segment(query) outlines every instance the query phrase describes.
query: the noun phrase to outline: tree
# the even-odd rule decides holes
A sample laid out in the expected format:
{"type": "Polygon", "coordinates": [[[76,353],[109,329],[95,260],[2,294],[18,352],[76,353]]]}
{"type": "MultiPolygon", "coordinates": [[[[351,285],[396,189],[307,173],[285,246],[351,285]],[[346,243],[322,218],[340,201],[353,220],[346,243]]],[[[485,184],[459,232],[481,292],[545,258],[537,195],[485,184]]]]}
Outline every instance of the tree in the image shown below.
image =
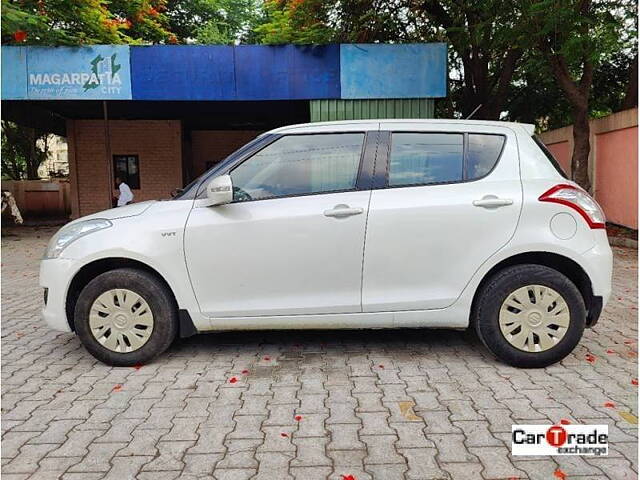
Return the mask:
{"type": "Polygon", "coordinates": [[[154,43],[173,40],[170,32],[165,28],[166,18],[163,13],[166,0],[84,0],[80,1],[68,0],[24,0],[18,1],[2,0],[2,44],[53,45],[118,44],[154,43]]]}
{"type": "Polygon", "coordinates": [[[510,0],[487,0],[480,2],[472,0],[449,1],[431,0],[424,0],[411,4],[410,13],[416,38],[421,41],[441,38],[450,44],[452,52],[451,58],[456,71],[460,73],[460,79],[454,79],[452,94],[457,110],[464,118],[478,108],[473,118],[486,119],[499,119],[504,109],[513,77],[523,53],[522,42],[519,26],[521,19],[514,2],[510,0]]]}
{"type": "Polygon", "coordinates": [[[178,41],[184,43],[211,44],[232,44],[236,43],[248,35],[257,21],[259,12],[256,0],[168,0],[166,13],[169,27],[172,33],[176,35],[178,41]]]}
{"type": "Polygon", "coordinates": [[[29,179],[30,180],[39,179],[38,169],[43,161],[45,161],[48,155],[48,142],[47,144],[48,133],[31,128],[21,127],[11,122],[2,121],[2,159],[1,159],[3,175],[15,180],[29,179]]]}
{"type": "Polygon", "coordinates": [[[588,162],[590,150],[590,128],[589,123],[590,99],[595,70],[602,60],[619,49],[621,18],[615,13],[621,6],[620,2],[584,0],[523,0],[522,14],[529,19],[525,25],[527,37],[531,41],[531,45],[539,51],[570,106],[573,125],[574,148],[572,158],[572,178],[585,189],[590,190],[590,185],[588,162]]]}
{"type": "Polygon", "coordinates": [[[305,1],[295,0],[266,0],[264,5],[265,17],[262,24],[256,26],[254,30],[260,43],[269,44],[283,44],[287,43],[302,44],[323,44],[330,43],[336,40],[338,34],[330,24],[330,17],[332,6],[330,2],[323,0],[309,0],[305,1]]]}

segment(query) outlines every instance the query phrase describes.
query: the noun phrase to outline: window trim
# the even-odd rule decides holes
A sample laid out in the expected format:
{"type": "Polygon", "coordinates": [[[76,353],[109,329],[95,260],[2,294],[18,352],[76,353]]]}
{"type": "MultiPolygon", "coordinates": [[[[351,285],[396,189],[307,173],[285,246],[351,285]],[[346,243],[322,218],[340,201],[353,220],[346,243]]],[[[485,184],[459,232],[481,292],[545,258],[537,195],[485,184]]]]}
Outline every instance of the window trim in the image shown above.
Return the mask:
{"type": "Polygon", "coordinates": [[[384,137],[387,144],[385,154],[386,158],[382,157],[382,162],[385,166],[385,184],[375,189],[387,189],[417,187],[447,185],[451,185],[476,182],[489,176],[498,166],[502,158],[508,139],[506,133],[472,132],[465,130],[461,131],[455,130],[385,130],[380,133],[388,133],[384,137]],[[400,133],[421,134],[454,134],[463,135],[463,171],[462,180],[458,180],[442,182],[418,183],[413,184],[393,185],[389,185],[389,172],[393,134],[402,134],[400,133]],[[481,135],[501,136],[504,140],[500,152],[492,168],[483,176],[472,179],[467,179],[468,139],[468,135],[481,135]]]}
{"type": "MultiPolygon", "coordinates": [[[[113,189],[116,190],[119,188],[118,185],[115,185],[115,179],[117,175],[116,166],[116,157],[134,157],[137,159],[138,175],[138,187],[134,188],[126,182],[125,183],[129,186],[131,190],[142,190],[142,182],[141,177],[142,179],[140,164],[141,164],[140,159],[140,155],[136,153],[137,154],[112,154],[112,158],[113,176],[114,185],[113,189]]],[[[127,175],[129,175],[128,168],[128,161],[127,164],[127,175]]]]}
{"type": "Polygon", "coordinates": [[[371,174],[364,169],[368,163],[374,162],[379,139],[377,130],[355,130],[351,131],[334,131],[312,132],[287,133],[281,134],[276,137],[270,142],[264,145],[258,150],[254,151],[230,165],[225,171],[220,172],[220,176],[226,174],[230,175],[233,170],[252,158],[263,150],[283,137],[294,136],[308,136],[327,135],[350,134],[364,134],[354,187],[347,189],[297,194],[291,194],[272,197],[238,201],[234,200],[229,204],[240,204],[289,198],[303,197],[315,195],[326,195],[359,191],[366,190],[371,190],[371,181],[369,178],[371,174]],[[369,141],[370,137],[374,137],[372,141],[369,141]]]}

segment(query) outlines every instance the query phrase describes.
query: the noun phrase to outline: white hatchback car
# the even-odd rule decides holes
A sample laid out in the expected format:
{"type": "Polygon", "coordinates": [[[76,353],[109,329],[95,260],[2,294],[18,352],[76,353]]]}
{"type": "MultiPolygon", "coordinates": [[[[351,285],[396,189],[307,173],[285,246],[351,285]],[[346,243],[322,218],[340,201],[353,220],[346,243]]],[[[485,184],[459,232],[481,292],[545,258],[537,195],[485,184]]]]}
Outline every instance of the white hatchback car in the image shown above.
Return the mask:
{"type": "Polygon", "coordinates": [[[595,201],[581,188],[566,179],[545,146],[533,136],[533,126],[500,122],[439,120],[372,120],[307,124],[281,128],[265,133],[201,176],[170,201],[148,201],[97,213],[68,223],[51,239],[41,265],[40,282],[45,289],[44,318],[53,329],[76,332],[87,349],[105,364],[125,366],[147,362],[168,348],[175,337],[216,330],[432,327],[463,329],[473,325],[484,344],[501,360],[519,367],[542,367],[563,359],[577,345],[586,326],[594,326],[611,292],[612,253],[607,240],[604,215],[595,201]]]}

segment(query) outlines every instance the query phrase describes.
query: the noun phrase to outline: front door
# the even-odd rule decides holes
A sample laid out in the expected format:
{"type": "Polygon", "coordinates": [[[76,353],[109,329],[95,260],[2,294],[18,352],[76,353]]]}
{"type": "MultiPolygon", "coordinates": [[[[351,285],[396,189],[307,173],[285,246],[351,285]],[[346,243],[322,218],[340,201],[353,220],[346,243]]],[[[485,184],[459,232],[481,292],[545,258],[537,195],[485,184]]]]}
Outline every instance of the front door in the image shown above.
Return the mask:
{"type": "Polygon", "coordinates": [[[449,130],[445,125],[411,125],[394,124],[397,130],[383,133],[389,151],[375,163],[385,165],[384,183],[372,192],[367,228],[363,274],[363,308],[364,312],[419,310],[445,308],[454,302],[482,263],[507,243],[514,234],[521,209],[522,197],[517,146],[514,133],[509,128],[470,126],[464,131],[449,130]]]}
{"type": "Polygon", "coordinates": [[[286,315],[361,312],[361,280],[365,227],[371,190],[358,188],[358,173],[364,145],[365,132],[340,133],[287,135],[280,138],[234,168],[230,172],[234,189],[234,203],[212,207],[194,207],[187,222],[185,234],[185,255],[191,281],[202,312],[211,317],[286,315]]]}

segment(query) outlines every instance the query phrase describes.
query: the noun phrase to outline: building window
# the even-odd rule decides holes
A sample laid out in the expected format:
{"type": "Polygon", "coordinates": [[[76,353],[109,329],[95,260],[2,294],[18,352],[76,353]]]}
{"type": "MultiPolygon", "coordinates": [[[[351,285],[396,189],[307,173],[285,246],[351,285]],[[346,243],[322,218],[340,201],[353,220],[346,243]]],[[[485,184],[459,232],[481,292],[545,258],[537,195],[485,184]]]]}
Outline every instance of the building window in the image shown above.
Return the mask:
{"type": "MultiPolygon", "coordinates": [[[[113,155],[114,167],[114,182],[116,177],[120,178],[125,183],[132,189],[140,189],[139,159],[138,155],[113,155]]],[[[117,190],[117,185],[115,187],[117,190]]]]}

